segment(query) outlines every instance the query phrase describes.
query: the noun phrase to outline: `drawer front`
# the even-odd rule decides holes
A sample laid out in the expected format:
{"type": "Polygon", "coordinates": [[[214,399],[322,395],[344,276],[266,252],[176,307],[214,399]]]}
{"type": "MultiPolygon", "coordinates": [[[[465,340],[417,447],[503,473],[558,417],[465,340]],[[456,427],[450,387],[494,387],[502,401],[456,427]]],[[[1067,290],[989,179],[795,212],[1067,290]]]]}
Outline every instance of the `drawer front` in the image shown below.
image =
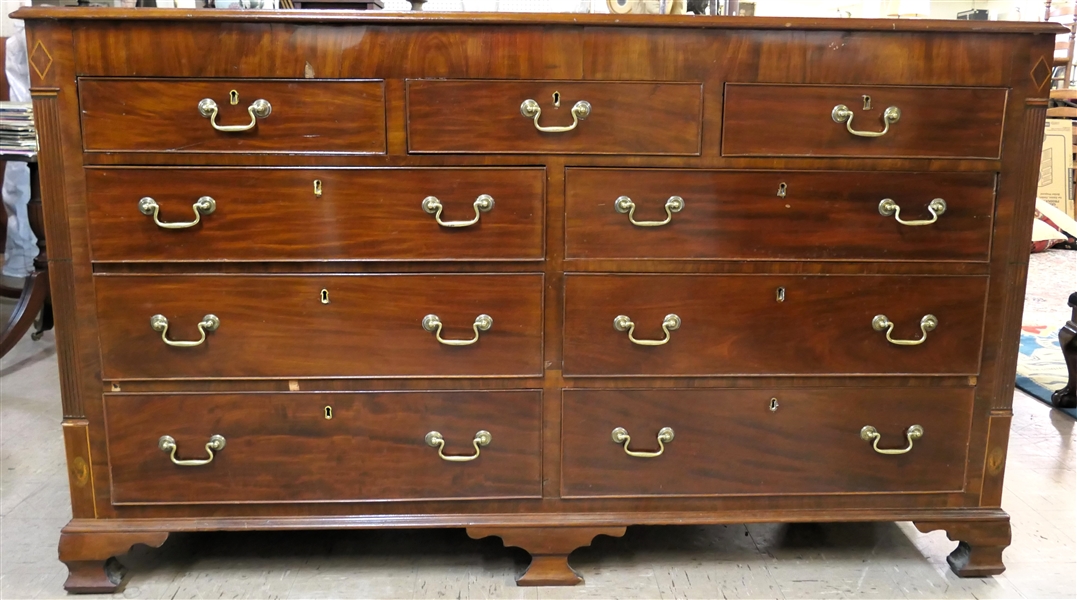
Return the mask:
{"type": "Polygon", "coordinates": [[[544,169],[208,169],[87,169],[90,231],[94,261],[335,260],[468,260],[499,259],[540,260],[544,254],[544,169]],[[197,205],[206,195],[214,200],[212,212],[200,214],[197,205]],[[144,208],[147,196],[157,208],[144,208]]]}
{"type": "Polygon", "coordinates": [[[536,376],[542,374],[542,321],[543,275],[474,275],[134,276],[102,276],[95,279],[104,379],[172,378],[193,379],[271,377],[275,378],[409,376],[536,376]],[[219,323],[198,346],[177,347],[166,344],[162,336],[173,342],[198,342],[205,315],[215,315],[219,323]],[[167,318],[167,330],[162,331],[150,325],[155,314],[167,318]],[[445,345],[436,336],[448,342],[478,340],[470,345],[445,345]],[[490,328],[483,330],[481,315],[491,316],[490,328]],[[426,318],[435,314],[442,328],[426,318]]]}
{"type": "Polygon", "coordinates": [[[125,79],[83,78],[78,81],[85,149],[89,151],[262,153],[267,152],[325,152],[355,154],[383,154],[387,151],[383,81],[125,79]],[[268,102],[268,115],[261,111],[257,101],[268,102]],[[211,100],[218,111],[214,114],[205,99],[211,100]],[[237,92],[236,105],[231,102],[231,91],[237,92]]]}
{"type": "Polygon", "coordinates": [[[598,169],[568,169],[566,187],[566,257],[571,258],[652,259],[752,259],[988,261],[994,202],[995,174],[986,173],[830,172],[746,172],[598,169]],[[946,206],[931,225],[917,225],[935,218],[929,206],[940,198],[946,206]],[[880,211],[880,204],[889,198],[899,209],[880,211]],[[631,204],[619,203],[623,196],[631,204]]]}
{"type": "Polygon", "coordinates": [[[414,153],[482,153],[696,155],[700,153],[702,103],[702,85],[697,83],[628,83],[610,82],[410,80],[408,84],[408,149],[414,153]],[[539,119],[523,115],[522,104],[528,100],[535,101],[539,119]],[[573,128],[567,131],[539,131],[538,126],[545,128],[573,128]],[[581,102],[590,106],[586,111],[581,102]]]}
{"type": "Polygon", "coordinates": [[[987,278],[975,276],[616,275],[569,274],[565,284],[564,374],[576,376],[669,376],[822,374],[877,375],[915,374],[934,375],[973,375],[978,374],[987,278]],[[887,340],[887,327],[875,330],[876,316],[883,315],[893,327],[889,337],[898,342],[924,340],[920,345],[898,345],[887,340]],[[923,334],[921,324],[929,314],[935,316],[937,327],[923,334]],[[663,331],[668,315],[677,315],[667,334],[663,331]],[[663,345],[639,345],[629,337],[644,343],[669,340],[663,345]]]}
{"type": "Polygon", "coordinates": [[[566,497],[861,493],[870,492],[950,492],[963,490],[973,402],[973,389],[935,388],[814,388],[810,390],[565,390],[563,399],[562,430],[562,495],[566,497]],[[861,435],[863,427],[872,426],[879,435],[877,446],[882,450],[903,450],[909,446],[907,433],[913,425],[920,425],[922,436],[913,440],[911,450],[902,454],[879,454],[861,435]],[[658,438],[664,427],[673,431],[660,456],[630,456],[613,437],[614,428],[622,428],[629,436],[628,451],[653,454],[660,449],[658,438]]]}
{"type": "Polygon", "coordinates": [[[779,156],[922,157],[999,159],[1007,90],[998,88],[893,87],[730,84],[725,87],[723,138],[723,154],[729,156],[779,156]],[[886,123],[886,113],[892,106],[899,111],[897,121],[886,123]],[[835,108],[845,106],[852,115],[851,120],[839,115],[835,121],[835,108]],[[865,95],[870,98],[870,109],[865,110],[865,95]],[[871,137],[885,130],[885,135],[871,137]]]}
{"type": "Polygon", "coordinates": [[[540,497],[540,393],[536,391],[470,392],[374,393],[182,395],[110,395],[105,398],[106,420],[113,504],[248,502],[289,502],[540,497]],[[478,457],[469,461],[446,461],[439,456],[439,449],[425,443],[428,432],[440,432],[445,456],[466,457],[476,453],[473,441],[480,430],[490,433],[489,444],[480,447],[478,457]],[[170,446],[160,449],[160,438],[167,435],[174,440],[176,461],[204,461],[210,457],[206,445],[214,435],[224,437],[224,444],[207,464],[173,465],[170,446]]]}

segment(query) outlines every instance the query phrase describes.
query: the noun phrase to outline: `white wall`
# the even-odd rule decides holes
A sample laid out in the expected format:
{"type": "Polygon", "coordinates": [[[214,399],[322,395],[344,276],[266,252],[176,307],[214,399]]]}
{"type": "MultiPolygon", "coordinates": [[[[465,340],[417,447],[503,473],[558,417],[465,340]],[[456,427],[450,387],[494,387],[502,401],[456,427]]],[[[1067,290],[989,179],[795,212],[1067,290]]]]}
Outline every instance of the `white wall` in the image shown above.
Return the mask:
{"type": "Polygon", "coordinates": [[[13,22],[8,15],[16,10],[20,6],[24,4],[29,4],[29,0],[0,0],[0,37],[9,37],[13,31],[13,22]]]}

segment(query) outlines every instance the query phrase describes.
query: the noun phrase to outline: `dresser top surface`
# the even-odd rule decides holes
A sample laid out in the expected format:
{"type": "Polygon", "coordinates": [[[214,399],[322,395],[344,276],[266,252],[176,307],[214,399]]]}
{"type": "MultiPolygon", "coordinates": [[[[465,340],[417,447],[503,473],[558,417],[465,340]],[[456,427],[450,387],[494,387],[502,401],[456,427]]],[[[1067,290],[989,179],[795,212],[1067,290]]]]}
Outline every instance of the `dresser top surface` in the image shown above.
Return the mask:
{"type": "Polygon", "coordinates": [[[688,15],[666,16],[556,13],[505,13],[411,12],[337,10],[279,10],[275,11],[219,10],[38,7],[24,7],[12,14],[13,18],[32,20],[74,20],[181,22],[235,22],[363,24],[408,25],[541,25],[676,28],[739,30],[801,30],[854,31],[1020,33],[1063,34],[1069,31],[1056,23],[1024,22],[899,19],[859,19],[768,17],[712,17],[688,15]]]}

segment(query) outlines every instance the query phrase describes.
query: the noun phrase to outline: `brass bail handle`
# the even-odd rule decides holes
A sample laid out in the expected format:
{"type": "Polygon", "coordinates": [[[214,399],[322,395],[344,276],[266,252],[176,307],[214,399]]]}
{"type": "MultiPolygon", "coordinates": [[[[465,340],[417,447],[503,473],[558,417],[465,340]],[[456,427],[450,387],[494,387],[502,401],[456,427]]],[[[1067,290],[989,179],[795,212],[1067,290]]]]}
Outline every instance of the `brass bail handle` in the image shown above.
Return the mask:
{"type": "Polygon", "coordinates": [[[248,112],[251,118],[250,124],[244,125],[219,125],[216,120],[218,113],[218,106],[214,100],[210,98],[204,98],[199,102],[197,107],[200,114],[204,117],[209,119],[213,128],[218,131],[225,132],[241,132],[251,130],[256,126],[258,118],[266,118],[272,113],[272,105],[267,101],[263,99],[255,100],[248,108],[248,112]]]}
{"type": "Polygon", "coordinates": [[[914,440],[920,439],[924,434],[924,430],[922,426],[918,425],[912,425],[906,431],[907,446],[905,448],[891,449],[887,449],[879,448],[879,442],[881,439],[881,435],[874,426],[867,425],[862,428],[860,432],[861,439],[871,443],[875,452],[885,455],[900,455],[912,451],[914,440]]]}
{"type": "Polygon", "coordinates": [[[616,212],[623,214],[627,213],[631,224],[640,227],[653,227],[662,226],[670,223],[672,219],[672,214],[679,212],[684,208],[685,204],[684,200],[679,196],[672,196],[665,202],[664,207],[667,217],[661,221],[639,221],[635,220],[634,215],[636,208],[635,204],[628,196],[619,196],[614,203],[614,208],[616,212]]]}
{"type": "Polygon", "coordinates": [[[665,337],[660,340],[640,340],[635,338],[633,334],[636,325],[627,315],[620,315],[615,318],[614,323],[614,328],[618,331],[623,332],[627,331],[630,341],[635,344],[643,346],[658,346],[666,344],[671,340],[671,331],[677,330],[681,324],[681,320],[679,316],[675,314],[668,314],[663,320],[662,327],[665,337]]]}
{"type": "Polygon", "coordinates": [[[873,138],[880,137],[888,133],[891,125],[899,120],[901,116],[901,112],[899,108],[895,106],[888,107],[883,113],[882,118],[884,126],[883,130],[878,132],[857,130],[853,129],[852,125],[854,113],[845,104],[839,104],[834,107],[832,111],[832,119],[839,124],[844,123],[849,133],[859,137],[873,138]]]}
{"type": "Polygon", "coordinates": [[[179,222],[164,222],[159,219],[160,205],[153,197],[145,197],[141,199],[138,204],[138,209],[143,215],[151,216],[154,223],[159,227],[165,229],[182,229],[194,227],[200,222],[201,216],[210,214],[214,212],[216,208],[216,202],[212,197],[206,196],[201,196],[192,206],[195,217],[193,221],[179,222]]]}
{"type": "Polygon", "coordinates": [[[441,202],[437,197],[431,196],[427,197],[423,200],[421,205],[424,211],[435,216],[435,220],[440,226],[448,228],[459,228],[471,226],[479,223],[481,217],[481,213],[491,211],[494,206],[494,200],[490,195],[482,194],[474,201],[473,206],[475,214],[473,219],[466,221],[442,221],[441,216],[444,207],[441,202]]]}
{"type": "Polygon", "coordinates": [[[931,314],[924,315],[921,320],[920,324],[922,335],[919,339],[913,340],[909,340],[895,339],[891,337],[895,324],[886,317],[886,315],[880,314],[874,317],[872,321],[872,328],[876,331],[880,332],[885,331],[885,335],[888,342],[901,346],[912,346],[919,345],[925,342],[929,332],[935,330],[938,325],[938,318],[931,314]]]}
{"type": "Polygon", "coordinates": [[[580,122],[586,119],[591,113],[592,108],[590,103],[584,100],[577,101],[570,111],[573,118],[573,123],[568,126],[543,126],[539,124],[542,109],[538,102],[532,99],[525,99],[520,107],[520,112],[522,116],[533,119],[534,126],[538,131],[548,133],[563,133],[576,129],[580,122]]]}
{"type": "Polygon", "coordinates": [[[439,457],[445,461],[456,462],[465,462],[474,460],[478,458],[481,452],[481,448],[489,445],[492,441],[492,435],[487,430],[479,430],[475,435],[472,442],[475,451],[473,455],[446,455],[443,451],[446,443],[444,438],[440,432],[436,431],[432,431],[425,435],[425,440],[426,444],[432,447],[437,448],[439,457]]]}
{"type": "Polygon", "coordinates": [[[657,440],[659,447],[658,452],[648,452],[634,451],[629,449],[629,445],[631,441],[631,437],[625,429],[621,427],[616,427],[611,434],[611,438],[614,443],[621,444],[626,454],[633,457],[642,458],[653,458],[663,455],[665,448],[665,444],[671,443],[674,438],[674,432],[672,428],[668,427],[664,427],[660,429],[657,435],[657,440]]]}
{"type": "Polygon", "coordinates": [[[882,216],[893,216],[898,223],[905,226],[921,226],[930,225],[936,222],[941,215],[946,211],[947,207],[945,200],[938,198],[933,199],[928,205],[928,210],[933,218],[926,220],[915,220],[907,221],[900,218],[900,206],[893,199],[886,198],[879,203],[878,210],[882,216]]]}
{"type": "Polygon", "coordinates": [[[215,456],[215,452],[221,451],[226,446],[226,441],[224,437],[220,435],[213,435],[204,447],[209,456],[207,459],[177,459],[176,455],[178,448],[176,441],[171,436],[165,435],[159,438],[158,445],[160,450],[170,453],[170,458],[173,463],[179,466],[201,466],[206,465],[212,462],[215,456]]]}
{"type": "Polygon", "coordinates": [[[185,348],[198,346],[205,342],[207,332],[215,331],[220,327],[220,322],[219,318],[212,314],[206,314],[197,326],[201,335],[199,340],[192,341],[184,341],[170,340],[167,336],[169,322],[167,318],[159,313],[151,317],[150,324],[152,329],[157,332],[161,333],[162,340],[169,346],[185,348]]]}
{"type": "Polygon", "coordinates": [[[491,330],[493,322],[492,317],[486,314],[480,314],[475,320],[473,324],[474,338],[465,340],[446,340],[441,337],[441,332],[443,324],[439,317],[435,314],[427,314],[422,321],[422,327],[429,332],[434,332],[437,341],[444,345],[453,346],[466,346],[474,344],[478,342],[480,337],[480,332],[491,330]]]}

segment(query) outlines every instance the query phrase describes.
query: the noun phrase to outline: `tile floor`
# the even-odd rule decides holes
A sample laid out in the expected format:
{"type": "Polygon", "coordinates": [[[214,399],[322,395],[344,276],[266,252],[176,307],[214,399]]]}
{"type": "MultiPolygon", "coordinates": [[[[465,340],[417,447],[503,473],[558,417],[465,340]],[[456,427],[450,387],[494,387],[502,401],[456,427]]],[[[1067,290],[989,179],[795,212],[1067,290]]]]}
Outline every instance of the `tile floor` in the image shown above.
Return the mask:
{"type": "MultiPolygon", "coordinates": [[[[959,579],[950,572],[944,559],[954,546],[941,531],[922,535],[908,523],[632,527],[622,539],[599,537],[592,546],[573,553],[572,564],[586,577],[587,585],[573,588],[516,588],[512,578],[527,564],[526,552],[503,548],[497,537],[474,542],[460,530],[176,534],[159,550],[137,547],[124,561],[131,573],[126,589],[118,597],[133,598],[765,598],[1077,598],[1077,535],[1075,523],[1077,488],[1077,429],[1074,420],[1018,392],[1015,401],[1003,507],[1012,517],[1013,542],[1003,555],[1009,570],[995,578],[959,579]]],[[[64,597],[65,567],[55,559],[59,531],[70,517],[62,441],[54,338],[50,332],[38,343],[26,338],[0,362],[0,599],[64,597]]]]}

